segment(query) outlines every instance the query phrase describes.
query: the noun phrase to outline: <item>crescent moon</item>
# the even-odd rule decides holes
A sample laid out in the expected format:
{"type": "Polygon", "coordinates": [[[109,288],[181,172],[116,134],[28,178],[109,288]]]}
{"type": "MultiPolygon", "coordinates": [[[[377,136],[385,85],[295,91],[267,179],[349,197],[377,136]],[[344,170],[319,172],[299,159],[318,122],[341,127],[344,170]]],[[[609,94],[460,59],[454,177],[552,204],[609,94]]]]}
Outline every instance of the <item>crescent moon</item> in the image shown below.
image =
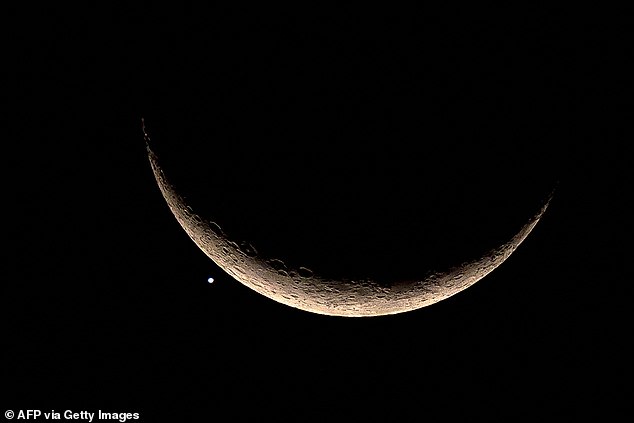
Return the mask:
{"type": "Polygon", "coordinates": [[[144,129],[147,153],[158,186],[171,211],[187,234],[202,251],[227,273],[246,286],[262,295],[285,305],[306,311],[325,315],[351,317],[375,316],[388,315],[407,312],[431,305],[461,292],[485,277],[504,262],[530,234],[546,210],[552,198],[552,193],[537,213],[507,242],[485,254],[481,258],[466,262],[442,272],[429,273],[419,280],[398,281],[386,286],[370,279],[356,280],[323,278],[306,268],[288,269],[281,260],[260,257],[251,246],[243,247],[230,240],[216,223],[207,220],[195,213],[169,182],[159,164],[157,156],[150,148],[149,137],[144,129]]]}

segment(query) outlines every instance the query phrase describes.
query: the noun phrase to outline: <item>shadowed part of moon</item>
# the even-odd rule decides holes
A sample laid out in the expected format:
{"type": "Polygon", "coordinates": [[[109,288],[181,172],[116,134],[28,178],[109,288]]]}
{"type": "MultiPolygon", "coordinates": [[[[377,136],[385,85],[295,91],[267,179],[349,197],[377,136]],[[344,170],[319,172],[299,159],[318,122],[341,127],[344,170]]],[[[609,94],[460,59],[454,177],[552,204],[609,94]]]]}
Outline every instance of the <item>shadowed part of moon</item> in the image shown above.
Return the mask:
{"type": "MultiPolygon", "coordinates": [[[[296,269],[287,268],[283,261],[258,256],[257,251],[248,244],[239,245],[228,238],[217,224],[201,217],[194,212],[168,181],[159,165],[157,157],[148,144],[147,149],[150,163],[158,185],[169,207],[179,223],[200,249],[219,266],[244,285],[269,298],[289,306],[318,314],[353,317],[389,315],[415,310],[441,301],[469,287],[487,275],[504,262],[526,238],[539,221],[549,204],[552,194],[538,212],[507,242],[487,253],[479,259],[466,262],[442,272],[428,274],[420,279],[394,282],[388,286],[369,279],[333,279],[321,277],[306,268],[300,267],[296,269]]],[[[149,138],[146,133],[146,143],[149,138]]]]}

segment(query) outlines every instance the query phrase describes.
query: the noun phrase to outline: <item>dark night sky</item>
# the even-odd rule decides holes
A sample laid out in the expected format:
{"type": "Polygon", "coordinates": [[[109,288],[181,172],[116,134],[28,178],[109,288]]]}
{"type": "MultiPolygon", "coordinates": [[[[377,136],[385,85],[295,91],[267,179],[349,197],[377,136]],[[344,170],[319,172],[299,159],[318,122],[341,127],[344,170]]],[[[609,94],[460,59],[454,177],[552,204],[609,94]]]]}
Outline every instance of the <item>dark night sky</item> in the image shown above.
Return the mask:
{"type": "Polygon", "coordinates": [[[164,10],[113,8],[66,12],[52,8],[16,14],[6,50],[11,124],[4,136],[9,253],[3,308],[5,382],[13,388],[5,407],[137,411],[149,421],[159,415],[213,418],[223,408],[239,414],[258,409],[276,415],[284,409],[302,409],[300,416],[323,416],[410,413],[424,417],[443,409],[464,419],[474,415],[542,416],[552,407],[559,416],[619,414],[626,411],[631,370],[631,328],[624,323],[631,290],[625,271],[626,172],[621,167],[631,104],[622,103],[627,58],[617,45],[623,32],[615,16],[556,10],[419,10],[415,11],[297,10],[164,10]],[[260,252],[332,274],[409,277],[473,257],[511,237],[557,185],[550,209],[527,240],[507,262],[473,287],[436,305],[401,315],[360,319],[333,318],[299,311],[263,298],[227,276],[192,243],[171,215],[153,179],[140,129],[143,116],[165,171],[200,213],[217,221],[232,237],[250,240],[260,252]]]}

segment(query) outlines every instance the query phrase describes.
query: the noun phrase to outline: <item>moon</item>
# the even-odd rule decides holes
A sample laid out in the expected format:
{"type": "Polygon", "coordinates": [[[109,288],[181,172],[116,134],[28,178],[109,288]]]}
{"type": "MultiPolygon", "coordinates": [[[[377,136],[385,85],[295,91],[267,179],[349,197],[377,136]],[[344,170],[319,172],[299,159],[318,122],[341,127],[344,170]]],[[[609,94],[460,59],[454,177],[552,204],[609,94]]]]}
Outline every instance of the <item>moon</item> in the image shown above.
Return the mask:
{"type": "Polygon", "coordinates": [[[144,127],[147,154],[158,186],[171,211],[181,226],[198,247],[223,270],[244,285],[264,296],[291,307],[314,313],[333,316],[356,317],[389,315],[407,312],[431,305],[450,297],[468,288],[486,276],[503,263],[529,235],[544,214],[552,198],[552,192],[540,209],[509,241],[486,253],[479,259],[468,261],[441,272],[430,272],[419,279],[394,281],[389,284],[379,283],[371,279],[334,279],[322,277],[303,267],[288,269],[282,260],[260,257],[251,245],[239,245],[226,236],[219,225],[196,214],[168,180],[160,166],[157,156],[150,147],[150,139],[144,127]]]}

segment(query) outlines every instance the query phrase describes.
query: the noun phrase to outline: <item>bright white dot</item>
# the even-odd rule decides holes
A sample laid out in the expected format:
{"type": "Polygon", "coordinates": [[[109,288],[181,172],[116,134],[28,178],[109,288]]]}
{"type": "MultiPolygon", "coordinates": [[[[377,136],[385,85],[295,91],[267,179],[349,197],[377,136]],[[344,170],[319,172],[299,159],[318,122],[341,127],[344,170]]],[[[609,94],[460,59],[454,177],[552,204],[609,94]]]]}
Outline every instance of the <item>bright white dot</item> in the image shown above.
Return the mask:
{"type": "Polygon", "coordinates": [[[207,279],[208,283],[213,283],[214,281],[215,280],[211,277],[210,277],[207,279]]]}

